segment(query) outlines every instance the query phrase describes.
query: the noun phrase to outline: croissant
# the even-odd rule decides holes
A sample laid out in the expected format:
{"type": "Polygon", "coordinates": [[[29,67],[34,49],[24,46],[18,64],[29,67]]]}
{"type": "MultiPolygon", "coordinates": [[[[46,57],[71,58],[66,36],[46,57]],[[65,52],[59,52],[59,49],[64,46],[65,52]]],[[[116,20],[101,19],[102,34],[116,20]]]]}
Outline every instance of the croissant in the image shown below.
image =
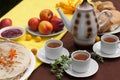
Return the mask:
{"type": "Polygon", "coordinates": [[[100,11],[107,9],[108,10],[115,10],[116,9],[114,5],[111,1],[106,1],[101,3],[97,6],[97,9],[100,11]]]}
{"type": "MultiPolygon", "coordinates": [[[[97,6],[96,11],[95,9],[96,14],[102,11],[102,10],[106,10],[106,9],[111,11],[112,15],[112,17],[109,22],[99,29],[101,30],[97,31],[100,33],[113,31],[114,30],[119,27],[120,23],[120,11],[116,10],[115,6],[114,5],[111,1],[104,1],[106,2],[102,2],[98,5],[97,6]]],[[[100,18],[100,22],[98,23],[103,23],[108,17],[109,13],[105,12],[107,13],[102,14],[100,18]]]]}
{"type": "MultiPolygon", "coordinates": [[[[112,14],[112,18],[110,20],[106,25],[101,28],[100,28],[99,32],[102,33],[108,31],[109,32],[114,30],[119,27],[120,23],[120,12],[117,10],[111,10],[112,14]]],[[[100,19],[102,24],[103,21],[104,22],[108,15],[107,14],[103,14],[100,19]]]]}

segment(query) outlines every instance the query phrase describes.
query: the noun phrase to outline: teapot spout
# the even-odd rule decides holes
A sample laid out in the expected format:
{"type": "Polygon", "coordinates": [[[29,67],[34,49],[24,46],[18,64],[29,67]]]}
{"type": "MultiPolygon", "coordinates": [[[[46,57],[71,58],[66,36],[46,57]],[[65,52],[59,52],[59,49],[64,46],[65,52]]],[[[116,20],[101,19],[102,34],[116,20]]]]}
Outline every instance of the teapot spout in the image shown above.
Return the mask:
{"type": "Polygon", "coordinates": [[[68,29],[69,32],[70,30],[70,22],[66,16],[64,14],[60,8],[57,8],[57,11],[62,19],[66,28],[68,29]]]}

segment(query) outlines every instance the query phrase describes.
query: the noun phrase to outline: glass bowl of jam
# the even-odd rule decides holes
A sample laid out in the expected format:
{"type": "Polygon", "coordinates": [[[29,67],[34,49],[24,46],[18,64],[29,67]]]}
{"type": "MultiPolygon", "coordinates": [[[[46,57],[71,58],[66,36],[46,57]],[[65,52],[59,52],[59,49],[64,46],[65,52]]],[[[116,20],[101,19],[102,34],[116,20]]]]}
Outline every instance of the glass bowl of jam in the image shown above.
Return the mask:
{"type": "Polygon", "coordinates": [[[6,39],[13,39],[13,40],[17,39],[21,37],[25,34],[25,30],[21,27],[13,26],[10,26],[0,29],[0,37],[6,39]]]}

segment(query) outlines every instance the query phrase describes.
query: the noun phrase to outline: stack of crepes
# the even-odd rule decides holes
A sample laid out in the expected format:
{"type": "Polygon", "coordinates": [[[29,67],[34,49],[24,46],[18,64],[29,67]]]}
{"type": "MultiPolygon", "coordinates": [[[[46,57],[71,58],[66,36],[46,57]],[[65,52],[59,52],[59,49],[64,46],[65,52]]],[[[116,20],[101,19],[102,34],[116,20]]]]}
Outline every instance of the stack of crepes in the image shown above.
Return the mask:
{"type": "MultiPolygon", "coordinates": [[[[114,5],[111,1],[103,1],[105,2],[98,1],[100,2],[95,2],[97,3],[96,6],[95,10],[96,14],[102,11],[103,10],[110,10],[112,14],[112,17],[108,23],[104,26],[100,28],[99,32],[101,33],[113,31],[117,28],[119,27],[120,23],[120,11],[117,10],[114,5]]],[[[100,23],[103,23],[108,17],[109,13],[107,13],[103,14],[100,18],[100,23]]]]}
{"type": "Polygon", "coordinates": [[[17,43],[16,43],[9,41],[0,41],[0,80],[20,80],[21,76],[23,76],[24,72],[28,69],[29,66],[31,61],[30,58],[28,48],[27,50],[24,46],[17,43]]]}

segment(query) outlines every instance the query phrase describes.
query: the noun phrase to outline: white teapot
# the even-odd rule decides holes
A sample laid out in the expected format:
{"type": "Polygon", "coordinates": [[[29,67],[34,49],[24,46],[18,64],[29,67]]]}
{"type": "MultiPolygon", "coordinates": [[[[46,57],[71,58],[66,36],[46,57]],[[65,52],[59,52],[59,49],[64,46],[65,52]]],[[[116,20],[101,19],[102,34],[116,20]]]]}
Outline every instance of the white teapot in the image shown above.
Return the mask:
{"type": "Polygon", "coordinates": [[[94,7],[90,4],[86,1],[88,0],[85,0],[82,2],[83,3],[78,5],[77,4],[76,9],[72,18],[71,21],[69,21],[59,7],[57,10],[58,12],[61,17],[62,18],[66,28],[67,28],[69,32],[73,35],[75,43],[79,45],[87,46],[90,45],[94,44],[96,35],[97,35],[99,29],[103,26],[108,22],[109,22],[110,18],[112,17],[112,13],[108,10],[105,10],[101,12],[97,15],[96,15],[94,11],[94,7]],[[100,24],[97,22],[100,20],[100,16],[104,13],[106,12],[109,12],[110,13],[108,17],[104,23],[100,24]]]}

